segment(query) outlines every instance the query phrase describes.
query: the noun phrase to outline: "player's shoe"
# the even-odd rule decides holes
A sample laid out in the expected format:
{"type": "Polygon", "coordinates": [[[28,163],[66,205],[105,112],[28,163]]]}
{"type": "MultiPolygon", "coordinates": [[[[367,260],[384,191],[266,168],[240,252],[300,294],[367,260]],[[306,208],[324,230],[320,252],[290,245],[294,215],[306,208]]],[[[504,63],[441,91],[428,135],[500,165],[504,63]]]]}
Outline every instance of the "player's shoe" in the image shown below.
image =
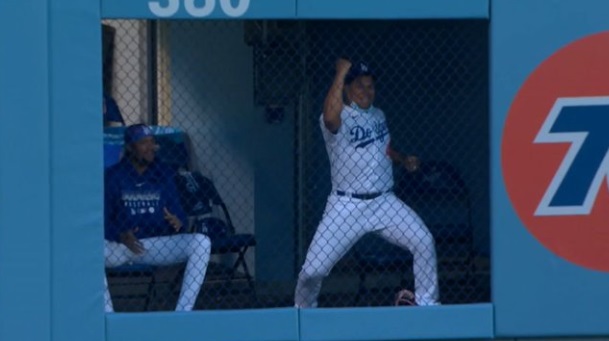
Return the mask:
{"type": "Polygon", "coordinates": [[[417,306],[417,304],[415,300],[415,296],[413,292],[407,289],[402,289],[396,294],[394,304],[396,306],[417,306]]]}

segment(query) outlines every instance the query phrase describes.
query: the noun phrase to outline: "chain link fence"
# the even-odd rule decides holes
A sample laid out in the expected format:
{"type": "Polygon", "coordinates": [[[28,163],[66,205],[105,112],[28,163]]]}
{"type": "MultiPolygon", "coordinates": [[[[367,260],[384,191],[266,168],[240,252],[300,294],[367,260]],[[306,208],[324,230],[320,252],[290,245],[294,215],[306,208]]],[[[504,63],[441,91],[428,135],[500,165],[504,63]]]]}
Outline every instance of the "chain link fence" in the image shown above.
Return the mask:
{"type": "MultiPolygon", "coordinates": [[[[413,303],[432,304],[434,290],[442,304],[490,302],[489,236],[488,21],[478,20],[317,20],[181,21],[105,20],[104,24],[104,97],[114,101],[125,125],[147,123],[155,137],[155,162],[162,161],[170,169],[165,178],[171,179],[186,217],[182,231],[165,236],[200,234],[197,258],[190,254],[169,262],[145,262],[142,257],[129,257],[121,264],[107,263],[108,288],[115,311],[180,310],[186,291],[195,294],[194,309],[228,309],[316,305],[323,307],[396,305],[396,294],[404,289],[414,292],[413,303]],[[341,184],[329,161],[334,150],[326,147],[324,126],[319,119],[333,81],[339,56],[366,62],[374,74],[374,107],[382,109],[385,118],[371,123],[386,122],[393,150],[419,158],[416,170],[397,162],[392,163],[393,187],[388,177],[382,184],[393,191],[374,198],[361,198],[349,188],[336,188],[341,184]],[[200,290],[192,267],[205,275],[200,290]],[[417,213],[413,215],[396,203],[398,199],[417,213]],[[323,226],[326,232],[313,243],[314,235],[323,226]]],[[[110,122],[105,110],[105,156],[108,169],[123,155],[125,128],[110,122]]],[[[374,141],[353,153],[342,150],[342,158],[363,168],[388,156],[363,156],[367,149],[385,147],[383,128],[367,132],[374,141]]],[[[368,183],[380,174],[355,174],[368,183]]],[[[345,131],[345,141],[357,138],[345,131]]],[[[348,161],[341,167],[354,172],[348,161]]]]}

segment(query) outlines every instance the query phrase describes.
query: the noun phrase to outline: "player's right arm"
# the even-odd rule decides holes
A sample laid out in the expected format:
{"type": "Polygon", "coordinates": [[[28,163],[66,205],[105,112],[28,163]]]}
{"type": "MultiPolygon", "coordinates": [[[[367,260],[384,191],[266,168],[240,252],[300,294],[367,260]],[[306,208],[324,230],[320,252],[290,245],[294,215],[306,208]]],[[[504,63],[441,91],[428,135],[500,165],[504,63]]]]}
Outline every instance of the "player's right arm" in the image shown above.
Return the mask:
{"type": "Polygon", "coordinates": [[[340,127],[341,123],[341,118],[340,116],[344,105],[343,100],[343,93],[345,76],[346,76],[351,66],[351,61],[341,58],[336,63],[336,72],[334,80],[325,98],[323,110],[323,119],[325,127],[332,133],[336,133],[340,127]]]}
{"type": "Polygon", "coordinates": [[[135,235],[137,227],[133,228],[129,227],[128,219],[123,216],[125,212],[124,208],[121,204],[121,192],[117,177],[121,175],[120,171],[117,175],[117,165],[116,165],[105,171],[104,187],[105,205],[105,239],[113,241],[117,241],[124,244],[134,253],[139,254],[145,251],[143,246],[135,235]]]}
{"type": "Polygon", "coordinates": [[[135,235],[139,227],[136,228],[132,230],[128,230],[120,233],[120,242],[126,246],[130,250],[135,254],[143,254],[146,250],[141,242],[135,235]]]}

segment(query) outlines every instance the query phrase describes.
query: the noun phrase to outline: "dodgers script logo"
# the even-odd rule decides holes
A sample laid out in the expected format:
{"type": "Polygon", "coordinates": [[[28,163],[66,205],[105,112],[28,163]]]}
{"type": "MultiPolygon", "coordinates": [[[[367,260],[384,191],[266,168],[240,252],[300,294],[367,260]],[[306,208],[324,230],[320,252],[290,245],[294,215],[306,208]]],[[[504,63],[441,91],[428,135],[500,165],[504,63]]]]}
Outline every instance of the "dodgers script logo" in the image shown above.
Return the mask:
{"type": "Polygon", "coordinates": [[[351,144],[355,144],[355,149],[363,148],[367,146],[376,141],[384,142],[385,137],[387,136],[389,132],[387,126],[385,122],[380,123],[375,121],[373,128],[368,128],[360,126],[359,125],[351,128],[350,133],[351,138],[350,141],[351,144]]]}
{"type": "Polygon", "coordinates": [[[509,111],[505,125],[501,149],[502,170],[509,197],[518,215],[526,227],[540,243],[557,255],[571,262],[587,268],[609,272],[609,31],[579,39],[562,48],[548,58],[531,74],[517,94],[509,111]]]}

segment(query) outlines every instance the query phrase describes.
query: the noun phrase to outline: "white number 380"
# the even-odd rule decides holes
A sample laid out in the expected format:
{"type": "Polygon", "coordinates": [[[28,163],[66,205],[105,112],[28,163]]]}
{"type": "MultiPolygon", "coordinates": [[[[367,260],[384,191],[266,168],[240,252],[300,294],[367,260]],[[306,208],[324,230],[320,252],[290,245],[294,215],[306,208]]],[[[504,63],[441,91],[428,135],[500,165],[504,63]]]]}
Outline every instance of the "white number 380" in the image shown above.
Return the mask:
{"type": "MultiPolygon", "coordinates": [[[[195,0],[166,0],[162,1],[158,0],[156,1],[149,1],[148,5],[151,12],[158,17],[170,17],[174,15],[178,12],[180,6],[180,2],[184,2],[185,9],[188,14],[194,17],[205,17],[209,15],[214,11],[216,4],[216,0],[202,0],[203,4],[202,6],[198,6],[195,4],[195,0]],[[162,6],[161,2],[166,3],[166,6],[162,6]]],[[[231,0],[219,0],[222,11],[229,17],[241,17],[248,9],[250,4],[250,0],[238,0],[238,4],[235,6],[232,5],[231,0]]]]}

